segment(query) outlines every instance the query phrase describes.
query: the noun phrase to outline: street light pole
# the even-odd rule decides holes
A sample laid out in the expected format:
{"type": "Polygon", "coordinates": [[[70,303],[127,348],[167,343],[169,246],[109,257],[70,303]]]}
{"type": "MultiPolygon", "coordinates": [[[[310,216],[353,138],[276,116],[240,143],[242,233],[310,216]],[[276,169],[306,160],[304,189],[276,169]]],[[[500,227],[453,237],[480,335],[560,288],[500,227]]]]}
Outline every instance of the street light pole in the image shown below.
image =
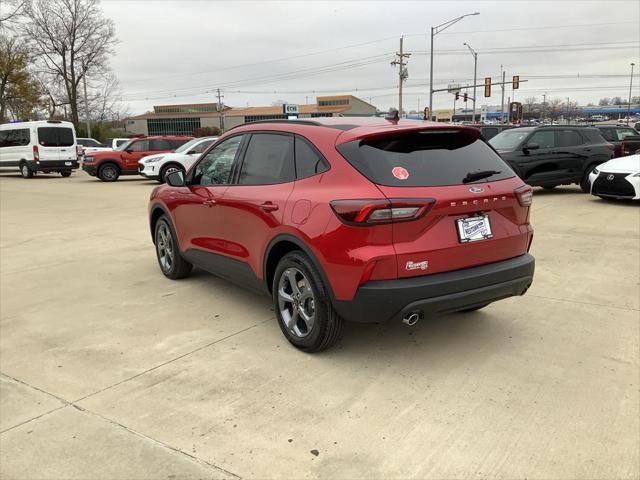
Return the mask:
{"type": "Polygon", "coordinates": [[[430,43],[430,76],[429,99],[429,115],[432,116],[433,114],[433,56],[433,48],[434,36],[466,17],[471,16],[479,15],[479,12],[473,12],[475,13],[466,14],[453,19],[431,28],[430,43]]]}
{"type": "Polygon", "coordinates": [[[474,84],[473,91],[473,111],[472,122],[476,123],[475,122],[476,112],[476,96],[477,74],[477,53],[469,44],[465,42],[464,45],[468,47],[474,58],[474,69],[473,86],[474,84]]]}
{"type": "Polygon", "coordinates": [[[630,87],[629,92],[628,104],[627,119],[627,125],[629,125],[630,109],[631,106],[632,90],[633,72],[635,64],[631,63],[630,87]]]}

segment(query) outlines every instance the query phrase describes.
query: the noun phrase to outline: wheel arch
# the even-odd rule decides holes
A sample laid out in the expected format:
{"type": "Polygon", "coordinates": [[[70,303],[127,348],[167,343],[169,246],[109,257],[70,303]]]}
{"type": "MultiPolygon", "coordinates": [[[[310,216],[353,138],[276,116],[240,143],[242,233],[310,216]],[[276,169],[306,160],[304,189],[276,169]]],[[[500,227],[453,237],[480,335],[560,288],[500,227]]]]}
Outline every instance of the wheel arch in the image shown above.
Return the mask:
{"type": "Polygon", "coordinates": [[[169,213],[166,209],[162,204],[157,203],[152,207],[150,217],[149,216],[150,222],[150,232],[153,244],[155,244],[155,228],[158,221],[161,216],[166,215],[169,219],[172,229],[173,227],[171,218],[169,213]]]}
{"type": "Polygon", "coordinates": [[[335,299],[332,287],[321,264],[316,256],[304,241],[297,237],[291,234],[280,234],[272,239],[269,243],[265,251],[263,266],[263,278],[267,292],[272,293],[272,288],[273,278],[278,263],[283,256],[292,251],[299,250],[306,254],[319,273],[328,292],[332,300],[335,299]]]}

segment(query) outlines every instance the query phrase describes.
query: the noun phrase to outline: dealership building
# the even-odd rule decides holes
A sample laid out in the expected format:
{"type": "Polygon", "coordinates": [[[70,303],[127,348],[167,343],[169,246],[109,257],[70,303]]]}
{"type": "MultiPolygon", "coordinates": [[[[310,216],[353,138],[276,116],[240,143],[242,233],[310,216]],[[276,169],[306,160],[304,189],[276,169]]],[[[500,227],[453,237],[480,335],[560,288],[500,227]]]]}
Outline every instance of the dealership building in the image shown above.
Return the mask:
{"type": "MultiPolygon", "coordinates": [[[[221,112],[218,103],[201,103],[199,104],[165,105],[154,106],[154,110],[141,115],[133,116],[126,119],[125,126],[127,132],[139,135],[192,135],[195,129],[209,127],[218,127],[226,131],[241,124],[264,120],[283,119],[287,118],[283,112],[283,106],[236,108],[223,106],[221,112]]],[[[309,118],[343,116],[362,116],[367,117],[376,115],[377,111],[376,107],[352,95],[318,96],[315,104],[299,105],[299,118],[309,118]]]]}

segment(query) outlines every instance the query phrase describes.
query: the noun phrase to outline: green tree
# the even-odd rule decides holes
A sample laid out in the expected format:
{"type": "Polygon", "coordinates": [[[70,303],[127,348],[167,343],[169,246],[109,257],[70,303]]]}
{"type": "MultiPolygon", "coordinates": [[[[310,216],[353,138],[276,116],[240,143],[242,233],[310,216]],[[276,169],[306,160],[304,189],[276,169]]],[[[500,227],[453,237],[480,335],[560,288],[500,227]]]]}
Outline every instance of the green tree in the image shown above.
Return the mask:
{"type": "Polygon", "coordinates": [[[41,100],[42,94],[39,84],[28,69],[30,58],[28,51],[18,38],[13,38],[0,34],[0,122],[6,122],[9,118],[18,119],[30,119],[36,117],[42,104],[41,100]]]}

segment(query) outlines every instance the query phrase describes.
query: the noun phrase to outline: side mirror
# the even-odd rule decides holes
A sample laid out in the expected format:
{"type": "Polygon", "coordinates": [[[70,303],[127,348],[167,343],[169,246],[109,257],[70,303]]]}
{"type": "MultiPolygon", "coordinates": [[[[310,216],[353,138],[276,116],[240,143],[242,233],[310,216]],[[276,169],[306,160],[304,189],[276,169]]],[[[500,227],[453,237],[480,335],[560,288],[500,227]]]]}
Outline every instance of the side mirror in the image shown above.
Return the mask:
{"type": "Polygon", "coordinates": [[[171,173],[167,175],[166,180],[168,185],[175,187],[182,187],[186,186],[184,175],[182,171],[178,170],[171,173]]]}
{"type": "Polygon", "coordinates": [[[540,146],[539,144],[531,143],[532,144],[528,144],[523,147],[523,152],[526,153],[527,153],[532,150],[537,150],[541,147],[540,146]]]}
{"type": "Polygon", "coordinates": [[[189,150],[187,153],[187,155],[191,155],[199,153],[194,149],[193,150],[189,150]]]}

